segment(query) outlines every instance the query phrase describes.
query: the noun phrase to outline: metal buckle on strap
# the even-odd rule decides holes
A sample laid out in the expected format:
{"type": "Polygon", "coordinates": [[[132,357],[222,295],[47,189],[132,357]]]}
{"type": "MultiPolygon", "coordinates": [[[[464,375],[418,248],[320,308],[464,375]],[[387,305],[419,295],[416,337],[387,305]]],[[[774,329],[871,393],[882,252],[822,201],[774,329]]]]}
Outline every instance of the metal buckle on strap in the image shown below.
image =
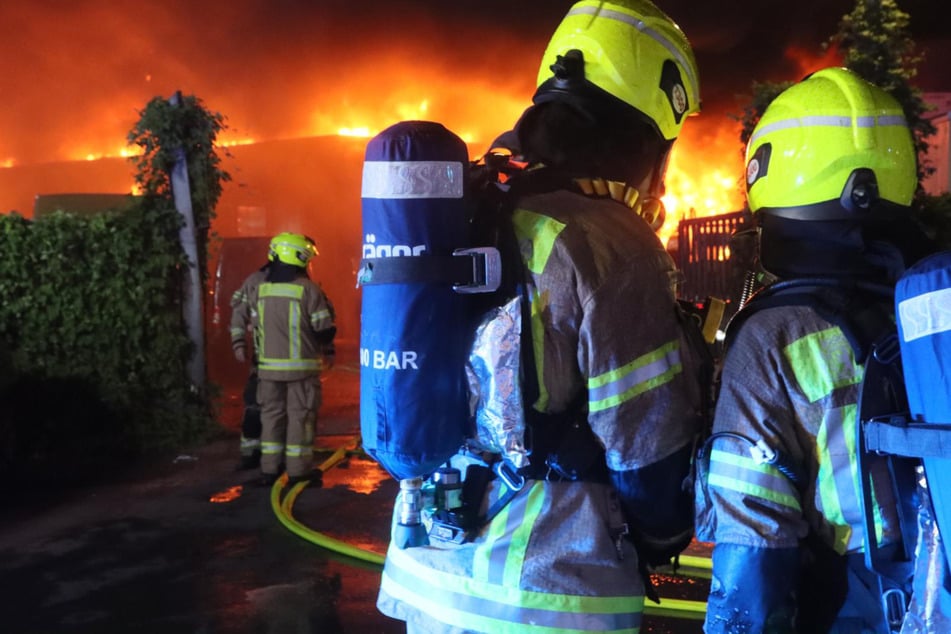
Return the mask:
{"type": "Polygon", "coordinates": [[[873,350],[873,355],[875,359],[884,364],[890,364],[899,358],[901,350],[897,334],[892,333],[881,341],[876,344],[873,350]]]}
{"type": "Polygon", "coordinates": [[[458,293],[467,294],[495,292],[501,284],[501,255],[497,248],[491,247],[477,247],[465,249],[458,249],[453,252],[453,256],[471,256],[473,261],[473,283],[454,285],[453,290],[458,293]]]}
{"type": "Polygon", "coordinates": [[[882,592],[882,602],[884,613],[891,632],[897,632],[901,629],[903,620],[907,609],[907,597],[904,591],[898,588],[891,588],[882,592]]]}
{"type": "Polygon", "coordinates": [[[518,491],[523,488],[526,480],[522,475],[518,473],[516,469],[506,461],[504,460],[494,464],[492,468],[495,473],[506,485],[511,491],[518,491]]]}

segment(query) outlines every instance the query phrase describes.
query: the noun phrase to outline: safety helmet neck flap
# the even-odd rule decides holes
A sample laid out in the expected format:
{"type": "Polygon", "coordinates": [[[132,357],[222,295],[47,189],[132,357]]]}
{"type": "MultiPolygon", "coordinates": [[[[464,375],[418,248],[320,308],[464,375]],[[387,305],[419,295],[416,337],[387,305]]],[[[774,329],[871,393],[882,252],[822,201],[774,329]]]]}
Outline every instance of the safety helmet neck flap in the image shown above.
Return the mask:
{"type": "Polygon", "coordinates": [[[779,94],[765,110],[748,143],[746,179],[748,205],[761,229],[761,257],[764,268],[782,277],[810,274],[893,277],[902,258],[894,250],[909,251],[916,239],[907,226],[914,222],[907,213],[917,186],[917,160],[912,136],[899,103],[887,93],[845,68],[827,68],[813,74],[779,94]]]}

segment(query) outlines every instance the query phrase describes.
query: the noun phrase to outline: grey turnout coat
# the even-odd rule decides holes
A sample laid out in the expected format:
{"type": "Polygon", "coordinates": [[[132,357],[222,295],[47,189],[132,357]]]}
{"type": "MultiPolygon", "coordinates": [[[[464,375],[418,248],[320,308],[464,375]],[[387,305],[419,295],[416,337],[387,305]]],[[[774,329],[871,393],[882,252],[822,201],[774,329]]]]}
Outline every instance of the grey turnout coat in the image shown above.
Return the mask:
{"type": "MultiPolygon", "coordinates": [[[[677,318],[673,282],[677,275],[673,262],[647,224],[626,206],[608,199],[593,199],[573,192],[559,191],[522,198],[512,216],[523,263],[528,272],[534,359],[540,395],[532,406],[541,413],[559,414],[583,400],[586,420],[605,450],[606,465],[612,474],[633,473],[656,464],[690,445],[698,431],[699,390],[693,379],[693,361],[677,318]]],[[[644,492],[617,489],[610,481],[531,481],[470,541],[461,545],[439,543],[402,549],[390,544],[377,605],[384,614],[407,621],[409,632],[550,632],[636,632],[640,626],[645,590],[634,545],[623,536],[640,528],[625,503],[644,492]]],[[[483,503],[483,511],[501,495],[506,486],[495,478],[483,503]]],[[[651,500],[658,512],[676,501],[651,500]]],[[[683,535],[653,535],[660,542],[683,535]]]]}

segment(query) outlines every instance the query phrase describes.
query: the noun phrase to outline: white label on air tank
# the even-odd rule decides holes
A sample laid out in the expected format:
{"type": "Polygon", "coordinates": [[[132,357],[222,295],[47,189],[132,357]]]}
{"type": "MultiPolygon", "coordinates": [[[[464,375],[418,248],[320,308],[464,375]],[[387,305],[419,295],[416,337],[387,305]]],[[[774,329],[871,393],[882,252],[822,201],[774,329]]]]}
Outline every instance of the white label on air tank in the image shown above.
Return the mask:
{"type": "Polygon", "coordinates": [[[951,289],[941,289],[903,300],[899,303],[898,310],[904,341],[908,342],[923,337],[944,332],[951,330],[951,289]]]}
{"type": "Polygon", "coordinates": [[[418,354],[412,350],[395,351],[373,350],[362,348],[360,350],[360,361],[362,366],[369,367],[380,370],[396,369],[401,370],[408,370],[406,369],[419,370],[416,361],[418,354]]]}
{"type": "Polygon", "coordinates": [[[363,166],[362,191],[362,198],[401,199],[453,198],[462,198],[464,189],[462,163],[445,161],[365,161],[363,166]]]}

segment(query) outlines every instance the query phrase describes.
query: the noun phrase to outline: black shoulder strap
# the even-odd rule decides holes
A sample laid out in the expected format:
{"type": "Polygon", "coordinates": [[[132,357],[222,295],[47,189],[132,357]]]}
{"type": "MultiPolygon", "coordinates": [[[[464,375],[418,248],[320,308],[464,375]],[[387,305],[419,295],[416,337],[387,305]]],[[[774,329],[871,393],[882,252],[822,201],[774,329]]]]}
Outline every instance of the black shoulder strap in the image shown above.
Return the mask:
{"type": "Polygon", "coordinates": [[[530,464],[519,471],[518,475],[533,478],[544,477],[570,480],[587,479],[603,479],[603,449],[588,425],[586,414],[587,400],[583,390],[565,412],[557,415],[539,413],[533,406],[540,394],[533,339],[528,274],[522,263],[521,253],[511,218],[520,199],[527,195],[574,188],[572,180],[550,168],[529,166],[503,157],[494,163],[486,162],[482,176],[473,179],[473,186],[480,188],[471,194],[478,207],[473,214],[477,241],[495,245],[501,255],[503,273],[499,290],[501,297],[485,297],[497,303],[513,297],[520,297],[522,309],[521,346],[522,379],[521,383],[526,423],[526,445],[530,452],[530,464]]]}
{"type": "Polygon", "coordinates": [[[893,293],[892,287],[833,278],[816,278],[793,279],[775,283],[758,291],[731,320],[727,328],[727,344],[733,339],[741,326],[753,314],[765,308],[792,306],[811,306],[824,318],[840,327],[850,344],[857,360],[864,362],[875,343],[884,338],[894,331],[893,321],[885,305],[891,304],[893,293]]]}

